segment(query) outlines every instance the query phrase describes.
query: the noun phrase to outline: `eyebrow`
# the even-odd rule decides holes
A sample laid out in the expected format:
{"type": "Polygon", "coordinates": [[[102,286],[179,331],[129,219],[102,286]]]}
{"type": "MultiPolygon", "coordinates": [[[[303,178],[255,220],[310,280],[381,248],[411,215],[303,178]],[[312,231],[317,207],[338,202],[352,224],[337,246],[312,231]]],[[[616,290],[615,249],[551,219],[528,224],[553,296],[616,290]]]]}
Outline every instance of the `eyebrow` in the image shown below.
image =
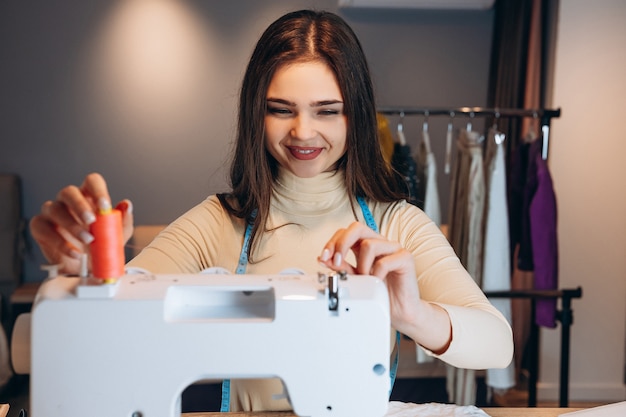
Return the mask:
{"type": "MultiPolygon", "coordinates": [[[[343,104],[343,101],[334,99],[329,99],[310,103],[310,107],[320,107],[328,105],[339,104],[343,104]]],[[[279,98],[275,98],[269,97],[271,98],[267,98],[267,102],[271,102],[290,106],[295,107],[296,103],[283,99],[279,98]]]]}

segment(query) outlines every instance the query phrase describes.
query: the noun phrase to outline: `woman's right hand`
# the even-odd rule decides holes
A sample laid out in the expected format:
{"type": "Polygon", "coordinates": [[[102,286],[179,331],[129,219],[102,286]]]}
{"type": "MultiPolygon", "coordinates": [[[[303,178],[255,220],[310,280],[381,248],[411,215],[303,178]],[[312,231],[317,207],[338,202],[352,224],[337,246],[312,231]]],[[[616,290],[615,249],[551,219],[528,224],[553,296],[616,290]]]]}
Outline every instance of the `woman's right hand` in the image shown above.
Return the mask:
{"type": "MultiPolygon", "coordinates": [[[[80,187],[72,185],[65,187],[59,191],[54,201],[47,201],[42,205],[41,212],[30,220],[30,232],[42,251],[49,264],[56,264],[60,266],[59,272],[66,274],[78,274],[80,270],[80,261],[82,254],[88,252],[89,243],[93,240],[93,236],[89,233],[89,225],[95,221],[97,210],[106,210],[111,208],[111,201],[106,182],[99,173],[88,174],[80,187]]],[[[114,207],[122,211],[124,243],[132,236],[133,228],[132,203],[128,200],[123,200],[114,207]]]]}

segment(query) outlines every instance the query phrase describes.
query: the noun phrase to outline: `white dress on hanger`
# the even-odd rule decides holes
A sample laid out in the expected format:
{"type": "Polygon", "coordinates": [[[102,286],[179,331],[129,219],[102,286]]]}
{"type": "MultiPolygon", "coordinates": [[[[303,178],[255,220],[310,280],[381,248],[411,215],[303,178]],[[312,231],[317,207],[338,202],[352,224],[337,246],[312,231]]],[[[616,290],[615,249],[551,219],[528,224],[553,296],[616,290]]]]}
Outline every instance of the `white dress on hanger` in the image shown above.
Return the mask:
{"type": "MultiPolygon", "coordinates": [[[[503,147],[504,135],[494,129],[490,129],[488,136],[487,148],[485,160],[485,169],[487,190],[486,195],[485,228],[484,237],[482,287],[483,291],[509,291],[511,287],[510,274],[510,244],[508,210],[506,184],[505,160],[503,147]]],[[[515,386],[515,365],[513,361],[507,368],[499,369],[488,369],[486,373],[486,386],[496,389],[507,389],[515,386]]],[[[490,298],[491,302],[504,316],[511,324],[511,300],[507,298],[490,298]]]]}
{"type": "Polygon", "coordinates": [[[423,135],[422,146],[419,148],[421,153],[420,158],[424,165],[423,167],[425,180],[426,184],[425,188],[424,207],[424,211],[428,216],[437,226],[441,226],[441,209],[437,181],[437,166],[435,157],[430,145],[430,138],[428,130],[424,130],[423,135]]]}

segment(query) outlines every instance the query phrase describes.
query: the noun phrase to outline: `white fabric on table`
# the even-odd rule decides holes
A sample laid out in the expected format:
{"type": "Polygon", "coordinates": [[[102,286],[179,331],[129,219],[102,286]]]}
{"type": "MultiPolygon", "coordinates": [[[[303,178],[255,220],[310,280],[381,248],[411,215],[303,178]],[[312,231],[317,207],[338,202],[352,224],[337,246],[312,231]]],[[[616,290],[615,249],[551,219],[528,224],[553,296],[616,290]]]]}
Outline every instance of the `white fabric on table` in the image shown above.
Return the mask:
{"type": "Polygon", "coordinates": [[[451,404],[433,403],[419,404],[390,401],[388,411],[385,417],[490,417],[487,413],[473,405],[466,406],[462,406],[451,404]]]}

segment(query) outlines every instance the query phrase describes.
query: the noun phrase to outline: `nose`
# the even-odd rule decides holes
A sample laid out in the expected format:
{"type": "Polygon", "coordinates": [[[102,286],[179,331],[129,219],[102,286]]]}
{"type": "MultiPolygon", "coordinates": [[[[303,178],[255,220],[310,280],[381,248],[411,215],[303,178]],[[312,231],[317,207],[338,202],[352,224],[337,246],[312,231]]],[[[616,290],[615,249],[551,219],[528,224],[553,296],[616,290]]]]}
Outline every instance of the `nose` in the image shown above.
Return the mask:
{"type": "Polygon", "coordinates": [[[293,119],[294,121],[291,131],[291,136],[297,139],[304,140],[310,139],[315,137],[317,133],[315,128],[315,124],[311,117],[307,115],[300,114],[300,115],[293,119]]]}

